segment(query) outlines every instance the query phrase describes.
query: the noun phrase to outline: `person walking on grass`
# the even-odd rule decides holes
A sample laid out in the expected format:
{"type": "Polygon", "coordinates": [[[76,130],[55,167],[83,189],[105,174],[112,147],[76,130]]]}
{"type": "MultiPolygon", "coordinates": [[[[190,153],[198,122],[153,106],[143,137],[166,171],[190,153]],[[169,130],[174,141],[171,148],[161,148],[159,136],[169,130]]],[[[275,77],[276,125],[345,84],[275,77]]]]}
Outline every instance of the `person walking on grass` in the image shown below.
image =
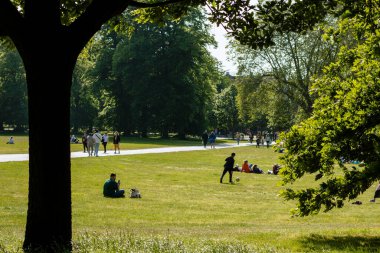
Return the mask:
{"type": "Polygon", "coordinates": [[[113,139],[114,149],[114,153],[115,155],[118,149],[118,154],[120,154],[120,144],[119,146],[120,140],[120,135],[118,131],[115,131],[114,134],[113,139]]]}
{"type": "Polygon", "coordinates": [[[234,166],[234,161],[235,163],[234,156],[235,158],[235,153],[231,153],[231,156],[227,157],[225,160],[224,169],[220,178],[220,183],[223,183],[223,178],[224,176],[228,171],[229,175],[229,183],[233,184],[232,177],[234,166]]]}

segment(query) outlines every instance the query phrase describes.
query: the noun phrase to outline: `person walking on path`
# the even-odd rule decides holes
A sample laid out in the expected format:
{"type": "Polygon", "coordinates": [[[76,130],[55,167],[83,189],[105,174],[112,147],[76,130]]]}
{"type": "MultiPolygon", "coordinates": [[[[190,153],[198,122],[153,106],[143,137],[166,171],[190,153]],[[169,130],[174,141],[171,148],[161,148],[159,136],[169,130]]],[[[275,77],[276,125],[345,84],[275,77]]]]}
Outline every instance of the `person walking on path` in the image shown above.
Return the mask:
{"type": "Polygon", "coordinates": [[[85,132],[82,137],[83,152],[86,153],[87,151],[87,136],[85,132]]]}
{"type": "Polygon", "coordinates": [[[117,130],[116,132],[115,130],[113,138],[114,149],[114,153],[115,155],[117,150],[118,150],[118,154],[120,154],[120,144],[119,146],[120,140],[120,135],[117,130]]]}
{"type": "Polygon", "coordinates": [[[212,149],[215,149],[216,135],[213,130],[210,134],[209,138],[208,138],[210,145],[211,150],[212,149]]]}
{"type": "Polygon", "coordinates": [[[94,146],[95,144],[94,150],[95,148],[94,152],[94,156],[98,157],[98,155],[100,144],[102,140],[102,136],[97,129],[96,131],[95,129],[95,132],[93,136],[95,142],[94,146]]]}
{"type": "Polygon", "coordinates": [[[208,134],[206,129],[202,135],[202,142],[204,146],[204,148],[206,148],[208,140],[208,134]]]}
{"type": "Polygon", "coordinates": [[[260,136],[258,136],[256,140],[256,148],[259,148],[260,146],[260,136]]]}
{"type": "Polygon", "coordinates": [[[238,146],[240,144],[240,140],[241,136],[240,132],[237,132],[235,136],[235,138],[238,146]]]}
{"type": "Polygon", "coordinates": [[[234,164],[235,160],[234,161],[235,153],[232,153],[231,156],[227,157],[225,160],[224,169],[220,178],[220,183],[223,183],[223,178],[224,176],[228,171],[229,175],[229,183],[233,183],[232,178],[234,164]]]}
{"type": "Polygon", "coordinates": [[[250,130],[248,134],[249,136],[249,141],[251,145],[253,142],[253,135],[251,131],[250,130]]]}
{"type": "Polygon", "coordinates": [[[266,137],[267,148],[269,148],[270,147],[271,139],[269,134],[267,134],[266,137]]]}
{"type": "Polygon", "coordinates": [[[102,144],[104,148],[104,153],[107,153],[107,146],[108,140],[108,136],[107,132],[105,132],[102,137],[102,144]]]}
{"type": "Polygon", "coordinates": [[[93,137],[93,134],[89,133],[87,137],[87,146],[88,156],[92,156],[94,151],[94,147],[95,141],[93,137]]]}

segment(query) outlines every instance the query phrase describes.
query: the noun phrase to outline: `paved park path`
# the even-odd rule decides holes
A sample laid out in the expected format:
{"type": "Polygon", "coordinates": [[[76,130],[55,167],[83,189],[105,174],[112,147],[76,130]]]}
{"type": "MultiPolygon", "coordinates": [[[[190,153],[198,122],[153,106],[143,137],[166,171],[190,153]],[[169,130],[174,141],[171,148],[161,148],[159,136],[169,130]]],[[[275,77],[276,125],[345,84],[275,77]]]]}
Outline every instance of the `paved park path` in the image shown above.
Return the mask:
{"type": "MultiPolygon", "coordinates": [[[[208,147],[205,149],[202,145],[198,146],[178,146],[172,147],[152,148],[142,149],[124,150],[120,150],[120,154],[114,154],[113,150],[108,151],[105,155],[101,148],[99,151],[99,157],[112,156],[129,155],[144,154],[157,153],[180,152],[188,151],[207,150],[212,150],[208,147]]],[[[29,161],[29,154],[0,154],[0,162],[21,161],[29,161]]],[[[234,144],[217,144],[216,149],[236,147],[250,146],[256,144],[244,143],[240,143],[240,145],[234,144]]],[[[71,158],[88,157],[88,153],[80,152],[71,152],[71,158]]]]}

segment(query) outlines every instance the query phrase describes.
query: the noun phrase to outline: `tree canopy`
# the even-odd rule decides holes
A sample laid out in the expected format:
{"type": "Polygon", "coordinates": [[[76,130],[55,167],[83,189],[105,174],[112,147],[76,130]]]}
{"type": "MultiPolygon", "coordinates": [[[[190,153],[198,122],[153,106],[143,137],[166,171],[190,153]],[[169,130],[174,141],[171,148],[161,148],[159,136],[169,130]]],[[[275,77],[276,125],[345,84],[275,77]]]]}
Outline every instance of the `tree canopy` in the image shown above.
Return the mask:
{"type": "Polygon", "coordinates": [[[379,6],[379,1],[369,1],[366,5],[362,5],[362,9],[356,9],[357,13],[348,13],[340,18],[338,28],[332,28],[326,31],[326,37],[338,41],[348,36],[352,39],[340,47],[338,59],[325,68],[323,76],[316,78],[313,83],[312,92],[317,98],[314,104],[312,116],[301,124],[293,126],[289,132],[283,135],[282,140],[286,145],[287,151],[282,159],[286,166],[282,172],[284,183],[292,183],[309,174],[313,176],[318,183],[313,187],[300,190],[287,189],[282,195],[287,199],[298,199],[298,208],[293,211],[299,215],[317,214],[320,210],[328,211],[336,207],[340,208],[344,205],[344,201],[354,199],[369,188],[375,180],[380,178],[379,138],[380,112],[379,48],[380,34],[378,30],[378,25],[379,12],[375,12],[379,6]],[[358,166],[352,163],[360,163],[358,166]]]}

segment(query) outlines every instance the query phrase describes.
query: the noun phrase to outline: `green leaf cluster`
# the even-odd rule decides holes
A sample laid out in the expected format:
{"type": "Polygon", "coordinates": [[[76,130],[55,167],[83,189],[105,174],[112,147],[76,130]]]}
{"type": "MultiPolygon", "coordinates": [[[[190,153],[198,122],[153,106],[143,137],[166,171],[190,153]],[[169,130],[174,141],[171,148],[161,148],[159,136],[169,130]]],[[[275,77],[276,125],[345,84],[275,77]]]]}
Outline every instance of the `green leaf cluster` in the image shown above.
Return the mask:
{"type": "MultiPolygon", "coordinates": [[[[341,17],[339,27],[330,31],[336,38],[350,36],[350,42],[340,48],[337,60],[324,69],[324,74],[314,80],[312,91],[317,97],[314,103],[312,116],[301,124],[293,126],[288,133],[283,134],[282,139],[286,146],[286,154],[281,158],[286,166],[282,171],[284,184],[292,183],[304,176],[309,175],[315,176],[315,180],[320,183],[308,189],[297,190],[288,189],[282,193],[285,199],[298,199],[298,207],[295,212],[299,215],[317,214],[320,210],[328,211],[335,207],[339,208],[344,205],[344,201],[354,199],[369,188],[373,182],[380,178],[380,65],[379,57],[380,32],[372,28],[378,24],[379,14],[366,6],[360,11],[353,9],[356,14],[341,17]],[[362,166],[356,166],[351,163],[358,163],[362,166]]],[[[373,7],[378,8],[380,1],[370,1],[373,7]]]]}

